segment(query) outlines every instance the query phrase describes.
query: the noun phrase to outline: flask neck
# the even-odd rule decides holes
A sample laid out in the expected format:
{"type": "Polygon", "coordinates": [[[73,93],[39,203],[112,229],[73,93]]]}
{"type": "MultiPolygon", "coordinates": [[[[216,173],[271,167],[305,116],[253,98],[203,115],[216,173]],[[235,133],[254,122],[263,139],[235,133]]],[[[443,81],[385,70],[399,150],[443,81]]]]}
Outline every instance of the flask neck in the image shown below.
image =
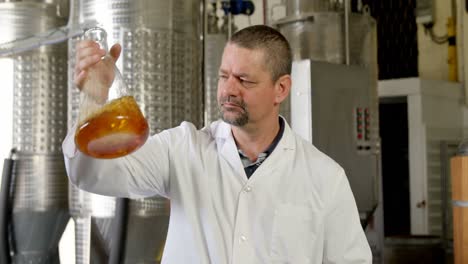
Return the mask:
{"type": "Polygon", "coordinates": [[[105,50],[108,51],[107,39],[107,35],[106,31],[102,28],[98,27],[94,27],[87,30],[84,34],[84,38],[90,40],[92,40],[99,44],[100,48],[105,50]]]}

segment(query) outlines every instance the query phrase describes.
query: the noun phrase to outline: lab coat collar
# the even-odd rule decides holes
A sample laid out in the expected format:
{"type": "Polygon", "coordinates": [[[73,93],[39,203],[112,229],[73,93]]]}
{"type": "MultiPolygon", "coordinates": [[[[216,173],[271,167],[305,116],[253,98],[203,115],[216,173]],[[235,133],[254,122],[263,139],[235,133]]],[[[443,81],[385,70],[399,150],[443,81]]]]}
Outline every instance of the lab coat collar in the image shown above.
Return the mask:
{"type": "MultiPolygon", "coordinates": [[[[212,123],[210,129],[212,134],[218,143],[222,144],[228,141],[232,141],[236,147],[231,130],[231,125],[223,121],[219,120],[212,123]],[[225,142],[219,142],[220,140],[225,142]]],[[[295,149],[295,140],[293,134],[293,132],[284,117],[280,116],[280,118],[284,120],[285,127],[283,135],[280,141],[276,147],[281,147],[287,149],[295,149]]],[[[237,153],[237,146],[236,151],[237,153]]]]}
{"type": "MultiPolygon", "coordinates": [[[[218,151],[221,155],[239,175],[246,179],[244,169],[241,161],[239,155],[237,147],[231,131],[231,125],[220,120],[212,123],[210,129],[212,134],[216,141],[218,151]]],[[[279,150],[284,150],[288,149],[292,150],[295,149],[295,141],[293,133],[290,127],[284,118],[280,116],[284,121],[285,127],[283,135],[281,139],[273,152],[273,153],[279,150]]]]}

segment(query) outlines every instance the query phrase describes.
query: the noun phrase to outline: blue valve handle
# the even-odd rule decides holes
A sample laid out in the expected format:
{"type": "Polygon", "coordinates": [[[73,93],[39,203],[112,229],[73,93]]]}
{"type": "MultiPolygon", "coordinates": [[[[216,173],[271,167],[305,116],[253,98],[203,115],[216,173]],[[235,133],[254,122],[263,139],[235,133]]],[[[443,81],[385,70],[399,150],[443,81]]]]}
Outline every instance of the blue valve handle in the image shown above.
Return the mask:
{"type": "Polygon", "coordinates": [[[253,14],[255,10],[255,7],[252,1],[236,0],[232,0],[230,1],[222,1],[222,8],[224,11],[226,15],[230,13],[230,14],[235,15],[244,14],[249,16],[253,14]]]}

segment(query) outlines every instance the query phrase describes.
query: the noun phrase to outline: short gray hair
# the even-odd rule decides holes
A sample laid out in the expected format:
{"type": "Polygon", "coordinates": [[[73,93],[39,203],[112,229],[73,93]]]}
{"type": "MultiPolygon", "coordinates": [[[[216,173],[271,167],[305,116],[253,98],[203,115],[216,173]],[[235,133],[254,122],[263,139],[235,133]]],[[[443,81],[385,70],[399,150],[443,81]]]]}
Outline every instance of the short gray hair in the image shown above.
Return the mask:
{"type": "Polygon", "coordinates": [[[292,59],[292,54],[290,46],[287,40],[281,33],[274,29],[265,25],[255,25],[253,26],[247,27],[233,34],[228,43],[234,44],[246,49],[253,50],[258,49],[263,50],[265,58],[265,64],[271,75],[272,81],[277,81],[282,75],[291,75],[292,59]]]}

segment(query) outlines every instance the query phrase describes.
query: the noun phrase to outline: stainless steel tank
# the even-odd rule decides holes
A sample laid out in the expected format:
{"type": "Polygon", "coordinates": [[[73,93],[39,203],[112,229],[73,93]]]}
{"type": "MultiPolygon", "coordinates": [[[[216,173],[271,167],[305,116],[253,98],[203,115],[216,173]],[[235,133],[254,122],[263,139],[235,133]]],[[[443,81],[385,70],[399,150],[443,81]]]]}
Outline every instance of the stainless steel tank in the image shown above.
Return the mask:
{"type": "Polygon", "coordinates": [[[307,58],[312,58],[315,60],[341,64],[345,62],[345,58],[343,18],[343,14],[335,12],[316,12],[314,13],[301,13],[301,17],[291,17],[291,20],[285,20],[277,24],[280,30],[290,43],[293,53],[293,57],[295,60],[307,58]]]}
{"type": "Polygon", "coordinates": [[[293,56],[295,60],[308,58],[319,61],[341,64],[346,63],[346,43],[345,39],[346,27],[348,27],[349,33],[349,53],[351,65],[365,65],[371,67],[376,66],[376,25],[375,20],[371,17],[367,8],[364,8],[363,14],[349,13],[349,26],[346,25],[346,16],[343,9],[343,4],[337,1],[327,0],[318,0],[314,1],[300,0],[285,1],[286,16],[283,18],[273,23],[289,41],[293,52],[293,56]]]}
{"type": "MultiPolygon", "coordinates": [[[[123,54],[121,62],[124,76],[149,123],[150,135],[178,125],[184,120],[189,121],[200,127],[202,123],[202,118],[201,65],[201,24],[200,1],[155,1],[147,0],[137,2],[132,8],[137,15],[130,28],[122,30],[122,36],[123,54]]],[[[154,198],[131,200],[129,204],[129,211],[125,263],[159,263],[159,259],[154,255],[160,255],[164,246],[169,218],[169,201],[159,196],[154,198]],[[134,247],[137,242],[140,246],[134,247]]]]}
{"type": "MultiPolygon", "coordinates": [[[[108,254],[110,250],[111,233],[109,227],[112,223],[114,217],[116,198],[92,194],[79,189],[75,186],[69,183],[69,206],[70,212],[75,224],[75,264],[102,263],[106,263],[108,254]]],[[[98,1],[76,0],[71,2],[71,9],[69,27],[77,27],[80,22],[95,20],[100,17],[100,26],[104,27],[108,33],[108,42],[113,43],[118,42],[120,26],[127,26],[129,20],[128,1],[98,1]],[[114,25],[115,20],[120,21],[120,24],[114,25]]],[[[69,39],[68,44],[69,63],[68,68],[68,126],[71,130],[76,121],[79,105],[79,93],[73,82],[73,72],[75,64],[75,50],[77,42],[82,39],[79,37],[69,39]]]]}
{"type": "MultiPolygon", "coordinates": [[[[342,5],[329,0],[315,1],[295,0],[293,1],[286,1],[286,16],[279,20],[272,22],[287,39],[291,46],[294,60],[309,59],[314,61],[327,62],[337,64],[345,64],[348,50],[349,62],[350,65],[359,65],[369,69],[370,77],[375,84],[375,88],[372,92],[376,99],[377,71],[377,39],[376,22],[370,15],[366,8],[363,14],[349,13],[347,25],[346,18],[342,5]],[[348,48],[346,48],[346,28],[348,28],[349,41],[348,48]]],[[[290,105],[288,100],[281,107],[281,112],[289,121],[290,117],[290,105]]],[[[377,109],[377,99],[373,108],[377,109]]],[[[378,125],[372,127],[377,129],[378,125]]]]}
{"type": "MultiPolygon", "coordinates": [[[[121,57],[117,63],[129,88],[136,99],[148,121],[151,135],[177,125],[185,119],[200,127],[202,122],[201,61],[201,24],[200,1],[164,0],[144,0],[136,1],[109,0],[101,1],[81,0],[73,6],[77,12],[73,12],[74,23],[95,19],[108,33],[109,46],[117,42],[121,43],[123,49],[121,57]]],[[[158,197],[153,198],[130,200],[125,243],[124,263],[159,263],[154,252],[160,252],[164,244],[168,225],[169,211],[168,200],[158,197]]],[[[72,188],[71,200],[76,202],[71,204],[73,215],[82,225],[81,231],[83,239],[77,242],[77,246],[83,249],[80,255],[87,254],[92,256],[97,244],[91,245],[90,241],[94,231],[88,231],[96,226],[108,251],[112,234],[109,227],[114,215],[115,198],[101,197],[100,203],[94,199],[95,195],[72,188]],[[102,207],[106,208],[101,216],[95,215],[95,210],[102,207]],[[91,224],[87,219],[91,218],[91,224]]],[[[78,103],[78,93],[70,79],[69,85],[70,105],[69,104],[70,128],[76,118],[78,103]]],[[[79,39],[72,39],[70,43],[69,57],[72,58],[69,68],[69,76],[73,76],[74,61],[74,47],[79,39]]],[[[89,257],[77,255],[77,263],[89,263],[89,257]]],[[[93,258],[94,263],[101,263],[97,259],[93,258]]]]}
{"type": "Polygon", "coordinates": [[[205,95],[204,93],[205,101],[205,125],[208,125],[212,122],[218,120],[220,117],[220,112],[217,101],[217,87],[218,81],[219,69],[221,62],[222,56],[227,39],[227,34],[217,33],[219,34],[209,34],[205,35],[204,45],[204,87],[205,95]]]}
{"type": "Polygon", "coordinates": [[[338,12],[343,11],[344,7],[344,0],[289,0],[284,2],[286,15],[287,17],[298,16],[304,13],[315,12],[338,12]]]}
{"type": "Polygon", "coordinates": [[[204,100],[205,112],[204,121],[205,125],[209,125],[210,123],[219,119],[220,117],[220,113],[217,101],[217,89],[219,70],[224,49],[227,39],[228,32],[219,26],[216,13],[217,9],[217,5],[215,3],[210,6],[212,8],[206,10],[206,32],[204,38],[204,100]]]}
{"type": "MultiPolygon", "coordinates": [[[[13,147],[17,149],[16,169],[14,171],[12,186],[13,194],[13,212],[12,216],[14,252],[13,263],[59,263],[58,252],[58,243],[69,219],[67,204],[67,182],[61,149],[61,143],[66,133],[66,103],[67,99],[66,88],[67,55],[66,44],[57,44],[22,53],[9,58],[13,60],[14,87],[13,126],[13,147]]],[[[2,2],[0,6],[0,43],[16,40],[41,32],[64,25],[67,19],[57,17],[57,10],[56,5],[33,2],[2,2]]]]}

